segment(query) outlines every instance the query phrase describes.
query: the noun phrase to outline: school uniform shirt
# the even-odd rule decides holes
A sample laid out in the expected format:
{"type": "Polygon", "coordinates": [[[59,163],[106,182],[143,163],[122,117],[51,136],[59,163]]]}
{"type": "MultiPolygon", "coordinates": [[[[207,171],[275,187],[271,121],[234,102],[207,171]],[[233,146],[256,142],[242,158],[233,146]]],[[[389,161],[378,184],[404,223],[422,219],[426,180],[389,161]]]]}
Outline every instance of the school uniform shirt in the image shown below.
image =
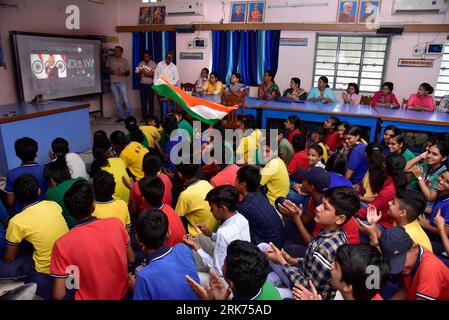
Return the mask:
{"type": "Polygon", "coordinates": [[[240,141],[236,150],[236,153],[241,154],[246,163],[253,164],[255,164],[257,149],[259,148],[260,144],[260,132],[257,128],[249,135],[242,138],[240,141]]]}
{"type": "Polygon", "coordinates": [[[415,300],[418,298],[429,300],[449,300],[449,268],[437,257],[432,253],[424,248],[420,247],[417,261],[410,274],[403,276],[403,280],[407,293],[407,300],[415,300]]]}
{"type": "Polygon", "coordinates": [[[62,209],[62,213],[67,224],[70,229],[76,225],[77,221],[66,208],[64,202],[64,196],[67,191],[72,187],[74,183],[81,180],[86,180],[80,177],[81,178],[67,180],[47,190],[45,197],[45,200],[53,201],[59,204],[62,209]]]}
{"type": "Polygon", "coordinates": [[[169,225],[168,227],[170,232],[170,238],[166,241],[166,245],[170,246],[174,246],[179,243],[183,243],[183,238],[186,233],[184,226],[180,217],[176,211],[169,205],[163,203],[159,209],[163,211],[167,217],[169,225]]]}
{"type": "Polygon", "coordinates": [[[4,257],[3,256],[5,251],[6,245],[6,241],[5,236],[6,238],[6,232],[3,226],[3,225],[9,218],[8,212],[6,210],[2,202],[0,200],[0,256],[4,257]]]}
{"type": "Polygon", "coordinates": [[[205,199],[208,192],[214,188],[205,180],[197,180],[188,186],[185,190],[180,193],[175,209],[175,210],[181,217],[185,217],[188,222],[188,232],[194,237],[202,232],[195,224],[205,224],[210,231],[212,232],[216,230],[218,226],[218,221],[213,216],[210,210],[210,207],[208,203],[205,199]]]}
{"type": "Polygon", "coordinates": [[[437,198],[433,204],[431,215],[429,219],[430,222],[432,226],[435,226],[434,221],[439,209],[441,209],[441,215],[444,219],[445,220],[445,224],[449,226],[449,194],[447,195],[441,196],[437,198]]]}
{"type": "Polygon", "coordinates": [[[115,191],[113,195],[113,199],[120,199],[126,202],[130,201],[129,200],[130,194],[130,190],[125,186],[121,177],[125,177],[129,181],[129,176],[126,170],[126,165],[121,158],[109,158],[108,161],[109,165],[101,168],[102,170],[111,174],[114,176],[114,180],[116,184],[115,191]]]}
{"type": "Polygon", "coordinates": [[[27,206],[18,214],[11,218],[6,233],[6,240],[8,245],[18,246],[24,239],[32,244],[34,249],[33,254],[33,258],[35,266],[35,271],[43,273],[50,274],[50,265],[52,249],[55,241],[68,232],[69,230],[62,214],[62,208],[56,202],[44,200],[27,206]]]}
{"type": "Polygon", "coordinates": [[[429,95],[421,96],[419,96],[415,93],[410,96],[407,102],[407,107],[412,106],[418,106],[425,107],[428,109],[425,111],[433,112],[435,107],[435,105],[433,97],[429,95]]]}
{"type": "MultiPolygon", "coordinates": [[[[48,186],[43,174],[45,167],[46,166],[35,163],[31,164],[20,165],[19,167],[9,170],[7,173],[5,189],[4,189],[6,193],[13,194],[13,184],[17,178],[23,174],[31,174],[37,178],[39,186],[41,192],[39,196],[38,200],[42,200],[45,198],[45,194],[48,186]]],[[[19,212],[23,209],[23,205],[17,200],[14,206],[15,212],[19,212]]]]}
{"type": "Polygon", "coordinates": [[[252,296],[245,296],[237,294],[233,296],[232,300],[237,301],[242,301],[257,300],[261,301],[282,300],[282,299],[279,292],[276,287],[275,287],[268,281],[266,281],[257,293],[256,295],[252,296]]]}
{"type": "MultiPolygon", "coordinates": [[[[178,136],[173,133],[171,134],[174,136],[170,136],[166,143],[165,147],[163,151],[169,158],[167,162],[168,167],[172,172],[176,172],[176,164],[173,163],[172,158],[173,157],[171,154],[172,150],[178,143],[182,143],[184,141],[188,141],[189,139],[189,133],[184,129],[177,129],[178,136]]],[[[179,147],[178,150],[176,151],[179,151],[179,147]]]]}
{"type": "Polygon", "coordinates": [[[249,225],[251,242],[256,245],[263,243],[274,243],[278,248],[282,248],[284,246],[286,234],[282,220],[274,207],[270,203],[267,196],[258,191],[254,192],[251,192],[239,203],[238,210],[248,221],[249,225]]]}
{"type": "Polygon", "coordinates": [[[119,157],[123,160],[126,166],[135,177],[137,181],[144,177],[143,166],[143,159],[145,154],[149,152],[147,148],[146,148],[141,144],[132,140],[124,149],[121,153],[119,157]]]}
{"type": "Polygon", "coordinates": [[[353,171],[353,174],[350,180],[353,184],[357,184],[361,182],[363,178],[367,171],[367,162],[365,156],[365,152],[366,146],[363,142],[358,142],[356,146],[351,149],[348,156],[348,161],[347,168],[353,171]]]}
{"type": "Polygon", "coordinates": [[[67,153],[65,157],[67,165],[71,174],[72,179],[75,179],[80,177],[86,179],[84,180],[89,180],[89,176],[87,172],[85,163],[79,155],[75,153],[67,153]]]}
{"type": "Polygon", "coordinates": [[[325,135],[324,140],[324,144],[328,147],[329,151],[334,152],[336,151],[337,147],[341,145],[341,141],[340,136],[338,132],[333,132],[325,135]]]}
{"type": "Polygon", "coordinates": [[[251,241],[248,220],[243,215],[238,212],[236,212],[233,216],[223,222],[218,228],[216,233],[212,233],[211,239],[215,242],[214,252],[212,257],[201,248],[197,252],[201,257],[204,263],[208,265],[210,268],[214,268],[217,273],[220,277],[223,277],[222,271],[222,267],[227,254],[227,247],[233,240],[251,241]]]}
{"type": "MultiPolygon", "coordinates": [[[[376,207],[377,211],[382,213],[382,217],[380,219],[378,223],[387,229],[391,228],[393,225],[393,220],[388,214],[389,207],[388,202],[393,200],[396,194],[396,188],[392,177],[388,176],[382,187],[380,191],[374,199],[370,204],[375,207],[376,207]]],[[[366,219],[367,213],[367,207],[361,208],[357,214],[358,217],[362,219],[366,219]]]]}
{"type": "Polygon", "coordinates": [[[414,221],[403,226],[406,232],[410,237],[413,241],[415,243],[431,252],[433,252],[432,246],[430,240],[428,236],[421,226],[417,220],[414,220],[414,221]]]}
{"type": "Polygon", "coordinates": [[[377,195],[378,194],[374,194],[371,188],[370,182],[369,179],[369,171],[367,171],[364,177],[362,182],[363,186],[363,188],[365,191],[364,195],[362,196],[365,198],[373,200],[377,195]]]}
{"type": "Polygon", "coordinates": [[[128,290],[128,271],[127,248],[130,244],[130,239],[121,221],[116,218],[99,219],[92,217],[81,221],[68,233],[57,240],[54,246],[51,259],[51,275],[56,278],[66,278],[70,273],[70,266],[77,266],[79,286],[75,294],[75,300],[121,300],[128,290]]]}
{"type": "MultiPolygon", "coordinates": [[[[147,138],[145,134],[143,134],[143,140],[138,143],[142,144],[145,148],[148,148],[149,147],[149,143],[147,138]]],[[[131,134],[129,133],[125,135],[127,136],[126,137],[128,141],[131,141],[131,134]]]]}
{"type": "MultiPolygon", "coordinates": [[[[150,208],[149,204],[146,202],[141,193],[140,188],[138,183],[134,183],[131,192],[130,199],[130,203],[133,202],[137,203],[139,213],[144,211],[150,208]]],[[[162,201],[163,203],[172,206],[172,183],[170,179],[167,175],[163,173],[159,173],[158,176],[162,181],[164,185],[164,192],[162,201]]]]}
{"type": "Polygon", "coordinates": [[[293,156],[294,152],[293,148],[291,144],[287,139],[283,138],[279,144],[278,149],[278,154],[284,154],[286,155],[286,159],[285,163],[288,164],[293,156]]]}
{"type": "Polygon", "coordinates": [[[287,137],[287,138],[291,145],[293,145],[293,137],[297,135],[298,134],[302,135],[302,133],[299,129],[295,129],[289,133],[287,137]]]}
{"type": "Polygon", "coordinates": [[[122,200],[117,200],[113,199],[113,200],[107,202],[103,202],[95,201],[95,210],[91,215],[101,219],[108,218],[118,218],[123,224],[125,228],[131,228],[131,223],[130,216],[127,203],[122,200]]]}
{"type": "Polygon", "coordinates": [[[198,296],[194,292],[184,277],[188,275],[197,282],[200,283],[192,250],[184,244],[178,244],[173,247],[166,246],[157,252],[147,256],[148,265],[136,273],[136,279],[133,300],[198,300],[198,296]]]}
{"type": "Polygon", "coordinates": [[[331,277],[332,263],[335,259],[337,250],[341,245],[348,243],[348,242],[345,232],[341,230],[332,230],[330,231],[322,231],[315,237],[310,242],[304,257],[298,268],[292,267],[287,263],[282,266],[284,271],[289,278],[292,284],[298,282],[308,288],[310,279],[324,300],[333,300],[337,291],[332,285],[330,279],[331,277]]]}
{"type": "Polygon", "coordinates": [[[279,158],[275,158],[270,160],[261,171],[261,181],[260,183],[261,187],[266,185],[268,189],[267,196],[271,204],[275,207],[275,200],[279,197],[286,197],[290,189],[290,182],[288,172],[285,163],[279,158]]]}
{"type": "MultiPolygon", "coordinates": [[[[349,244],[359,244],[360,242],[360,236],[356,221],[354,217],[351,217],[342,227],[343,230],[346,234],[348,241],[349,244]]],[[[316,223],[313,230],[312,235],[314,237],[318,236],[321,231],[322,231],[323,227],[320,223],[316,223]]]]}
{"type": "Polygon", "coordinates": [[[178,129],[182,129],[186,131],[187,131],[188,134],[191,140],[193,137],[193,128],[192,126],[187,120],[183,119],[178,124],[178,129]]]}
{"type": "Polygon", "coordinates": [[[307,159],[307,150],[302,150],[304,151],[297,152],[294,154],[290,162],[287,167],[288,173],[293,175],[296,174],[297,170],[300,168],[308,168],[309,166],[307,159]]]}
{"type": "Polygon", "coordinates": [[[220,171],[213,177],[210,180],[211,185],[214,187],[225,185],[230,185],[234,187],[237,176],[237,172],[240,168],[239,166],[235,164],[231,164],[226,167],[222,170],[220,171]]]}
{"type": "Polygon", "coordinates": [[[402,155],[404,158],[406,162],[406,163],[414,158],[415,158],[415,156],[409,149],[405,149],[403,153],[402,154],[402,155]]]}
{"type": "Polygon", "coordinates": [[[141,126],[140,129],[143,132],[147,139],[149,149],[150,148],[155,148],[155,140],[160,139],[160,134],[159,129],[153,126],[141,126]]]}

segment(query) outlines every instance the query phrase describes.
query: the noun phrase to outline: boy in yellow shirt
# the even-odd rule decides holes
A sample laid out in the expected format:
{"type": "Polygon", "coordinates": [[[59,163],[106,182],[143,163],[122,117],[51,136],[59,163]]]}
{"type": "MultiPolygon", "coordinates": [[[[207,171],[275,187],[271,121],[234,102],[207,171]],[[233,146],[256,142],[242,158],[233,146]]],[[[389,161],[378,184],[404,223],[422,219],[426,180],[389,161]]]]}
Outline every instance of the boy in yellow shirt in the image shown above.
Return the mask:
{"type": "Polygon", "coordinates": [[[114,217],[119,219],[124,225],[128,233],[130,232],[131,224],[130,216],[127,203],[125,201],[118,199],[114,199],[113,195],[115,191],[115,181],[113,175],[106,172],[104,174],[96,175],[93,180],[93,186],[95,198],[95,209],[92,215],[98,218],[109,218],[114,217]]]}
{"type": "Polygon", "coordinates": [[[145,120],[145,126],[141,126],[140,128],[146,137],[148,142],[149,148],[155,149],[155,141],[157,141],[161,138],[161,134],[159,126],[159,121],[156,116],[152,115],[149,115],[145,120]]]}
{"type": "Polygon", "coordinates": [[[32,174],[23,174],[14,181],[13,190],[15,197],[25,206],[21,212],[16,215],[10,220],[6,233],[7,246],[5,252],[4,259],[0,259],[0,278],[7,278],[11,279],[25,277],[38,284],[37,290],[36,294],[45,299],[51,299],[52,295],[51,289],[53,283],[53,279],[49,274],[52,249],[55,241],[68,232],[68,227],[62,213],[62,209],[56,202],[50,201],[38,201],[40,191],[38,181],[32,174]],[[30,243],[34,249],[32,257],[25,255],[19,255],[19,245],[25,240],[30,243]]]}
{"type": "Polygon", "coordinates": [[[212,185],[207,181],[196,178],[195,175],[199,168],[199,164],[192,164],[192,159],[190,159],[190,163],[186,164],[182,163],[177,166],[177,171],[180,178],[186,187],[179,196],[175,210],[181,217],[185,217],[188,223],[188,232],[194,237],[197,235],[202,233],[198,225],[205,225],[210,231],[214,232],[218,226],[218,222],[211,213],[209,204],[205,199],[209,191],[213,189],[212,185]]]}
{"type": "Polygon", "coordinates": [[[139,180],[144,177],[144,173],[142,167],[143,161],[143,157],[150,151],[140,143],[133,141],[129,142],[126,137],[124,133],[120,131],[114,131],[110,137],[111,143],[114,150],[124,162],[132,176],[139,180]]]}

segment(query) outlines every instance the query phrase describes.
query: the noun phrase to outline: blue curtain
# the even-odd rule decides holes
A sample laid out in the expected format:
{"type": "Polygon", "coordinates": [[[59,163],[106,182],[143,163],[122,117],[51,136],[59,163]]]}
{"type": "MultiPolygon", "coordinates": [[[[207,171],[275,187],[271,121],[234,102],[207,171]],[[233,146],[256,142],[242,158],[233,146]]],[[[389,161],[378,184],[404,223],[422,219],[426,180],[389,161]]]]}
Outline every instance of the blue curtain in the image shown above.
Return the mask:
{"type": "Polygon", "coordinates": [[[1,36],[0,38],[0,66],[3,66],[4,64],[4,62],[3,51],[1,43],[1,36]]]}
{"type": "MultiPolygon", "coordinates": [[[[148,51],[153,55],[153,60],[157,63],[165,59],[165,56],[168,51],[172,51],[175,53],[173,61],[176,65],[176,31],[165,31],[161,32],[133,32],[133,71],[135,70],[142,58],[144,51],[148,51]]],[[[139,81],[137,75],[133,72],[133,89],[139,89],[139,81]]]]}
{"type": "Polygon", "coordinates": [[[218,73],[221,80],[229,83],[232,72],[236,71],[241,74],[243,82],[247,85],[256,86],[262,82],[263,75],[264,71],[269,70],[276,74],[278,66],[279,48],[280,31],[265,30],[251,31],[212,31],[212,70],[218,73]]]}

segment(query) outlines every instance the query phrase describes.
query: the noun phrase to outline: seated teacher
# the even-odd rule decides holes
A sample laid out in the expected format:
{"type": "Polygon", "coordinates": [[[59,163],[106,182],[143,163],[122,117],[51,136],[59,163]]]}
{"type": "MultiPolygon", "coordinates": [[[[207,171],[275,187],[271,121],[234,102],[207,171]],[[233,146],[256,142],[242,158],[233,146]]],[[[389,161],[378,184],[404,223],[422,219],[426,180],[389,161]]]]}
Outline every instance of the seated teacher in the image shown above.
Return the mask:
{"type": "Polygon", "coordinates": [[[422,111],[426,111],[433,112],[435,104],[432,96],[431,95],[434,91],[433,87],[427,83],[422,83],[419,87],[417,93],[411,95],[408,100],[406,108],[408,109],[422,111]]]}
{"type": "Polygon", "coordinates": [[[245,85],[241,82],[241,75],[238,73],[232,73],[231,79],[230,80],[230,84],[225,86],[223,95],[228,96],[230,96],[234,95],[238,97],[244,97],[246,94],[246,89],[245,85]]]}
{"type": "Polygon", "coordinates": [[[304,89],[300,88],[300,86],[301,82],[299,78],[295,77],[291,79],[290,86],[291,87],[284,91],[283,96],[291,98],[295,100],[306,100],[307,98],[307,93],[304,89]]]}
{"type": "Polygon", "coordinates": [[[218,78],[218,74],[215,72],[211,72],[209,76],[209,78],[205,83],[202,90],[202,94],[207,95],[221,95],[223,91],[223,84],[218,78]]]}
{"type": "Polygon", "coordinates": [[[344,102],[344,103],[354,105],[360,105],[361,100],[361,96],[359,92],[359,86],[355,83],[349,83],[346,91],[342,93],[342,98],[344,102]]]}
{"type": "Polygon", "coordinates": [[[273,73],[270,71],[266,71],[264,74],[263,79],[263,83],[259,85],[258,92],[258,99],[267,100],[271,100],[275,98],[280,95],[279,87],[278,86],[275,82],[273,73]]]}
{"type": "Polygon", "coordinates": [[[371,106],[376,107],[380,107],[397,108],[401,107],[396,97],[392,92],[394,87],[392,82],[385,82],[382,86],[380,91],[376,92],[371,100],[371,106]]]}
{"type": "Polygon", "coordinates": [[[194,86],[194,92],[201,92],[205,84],[208,80],[209,74],[209,70],[208,68],[204,68],[201,70],[200,77],[195,83],[194,86]]]}
{"type": "Polygon", "coordinates": [[[312,88],[307,97],[307,100],[313,102],[319,102],[324,104],[329,103],[337,103],[338,101],[333,92],[330,88],[328,84],[329,80],[326,76],[321,76],[319,79],[318,83],[318,87],[316,87],[312,88]]]}

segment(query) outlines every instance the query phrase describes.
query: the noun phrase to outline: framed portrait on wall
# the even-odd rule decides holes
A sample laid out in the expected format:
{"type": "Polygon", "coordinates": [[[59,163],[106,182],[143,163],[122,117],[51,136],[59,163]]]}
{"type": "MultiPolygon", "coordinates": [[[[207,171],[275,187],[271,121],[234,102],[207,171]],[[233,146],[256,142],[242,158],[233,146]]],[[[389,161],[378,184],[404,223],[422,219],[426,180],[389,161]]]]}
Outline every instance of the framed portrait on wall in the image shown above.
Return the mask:
{"type": "Polygon", "coordinates": [[[165,6],[153,6],[151,8],[152,24],[165,24],[165,17],[166,11],[165,6]]]}
{"type": "Polygon", "coordinates": [[[265,2],[249,2],[248,12],[247,17],[247,22],[250,23],[262,23],[264,22],[265,10],[265,2]]]}
{"type": "Polygon", "coordinates": [[[139,25],[146,25],[151,24],[151,7],[141,7],[139,11],[139,25]]]}
{"type": "Polygon", "coordinates": [[[358,4],[359,2],[355,0],[339,0],[338,4],[337,19],[337,23],[356,23],[357,14],[358,8],[358,4]]]}
{"type": "Polygon", "coordinates": [[[246,18],[248,5],[248,2],[232,2],[231,5],[230,22],[233,23],[242,23],[246,22],[246,18]]]}
{"type": "Polygon", "coordinates": [[[379,20],[380,12],[381,1],[380,0],[376,1],[364,1],[364,0],[360,2],[360,8],[358,16],[358,23],[370,23],[377,24],[379,20]]]}

